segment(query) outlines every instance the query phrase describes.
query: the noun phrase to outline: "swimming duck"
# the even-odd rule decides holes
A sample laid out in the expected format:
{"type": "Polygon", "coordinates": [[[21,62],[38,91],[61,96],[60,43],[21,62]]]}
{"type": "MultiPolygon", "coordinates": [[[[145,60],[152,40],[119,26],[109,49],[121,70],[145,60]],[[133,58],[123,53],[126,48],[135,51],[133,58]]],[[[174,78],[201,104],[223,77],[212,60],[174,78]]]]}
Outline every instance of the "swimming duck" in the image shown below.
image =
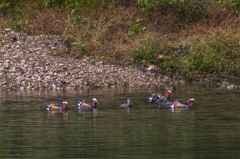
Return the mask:
{"type": "Polygon", "coordinates": [[[170,95],[173,95],[171,90],[167,90],[164,94],[163,96],[159,93],[155,94],[157,93],[153,93],[152,96],[148,97],[150,102],[153,103],[160,103],[164,102],[164,104],[166,104],[165,100],[166,101],[170,100],[170,95]]]}
{"type": "Polygon", "coordinates": [[[160,93],[152,93],[152,96],[147,97],[149,98],[149,102],[154,103],[159,103],[163,101],[163,99],[160,93]]]}
{"type": "Polygon", "coordinates": [[[131,101],[129,97],[127,100],[127,103],[123,103],[118,107],[130,107],[131,105],[131,101]]]}
{"type": "Polygon", "coordinates": [[[46,109],[49,110],[65,110],[69,107],[70,107],[67,101],[63,101],[60,105],[56,105],[53,103],[50,104],[46,106],[46,109]]]}
{"type": "Polygon", "coordinates": [[[90,104],[85,102],[85,100],[81,101],[78,102],[78,109],[87,108],[96,108],[96,104],[98,103],[99,105],[98,99],[94,97],[94,99],[93,97],[90,104]]]}
{"type": "Polygon", "coordinates": [[[193,103],[197,103],[196,102],[194,98],[189,98],[191,99],[187,99],[189,100],[185,103],[187,104],[184,104],[180,102],[178,101],[180,100],[176,100],[173,102],[174,103],[169,106],[172,108],[192,108],[193,107],[193,103]]]}

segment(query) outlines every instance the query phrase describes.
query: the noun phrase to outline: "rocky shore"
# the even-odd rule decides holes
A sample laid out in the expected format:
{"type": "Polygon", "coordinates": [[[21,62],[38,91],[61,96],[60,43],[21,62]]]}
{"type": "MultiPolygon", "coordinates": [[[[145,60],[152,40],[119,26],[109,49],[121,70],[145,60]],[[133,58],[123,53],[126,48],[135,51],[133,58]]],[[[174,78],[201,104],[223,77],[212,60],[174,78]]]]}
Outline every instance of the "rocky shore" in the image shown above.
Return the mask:
{"type": "Polygon", "coordinates": [[[44,89],[84,89],[102,87],[139,87],[164,86],[172,82],[168,77],[154,72],[152,71],[142,70],[137,67],[130,67],[118,66],[110,64],[104,64],[103,61],[95,61],[89,57],[85,57],[81,59],[77,59],[70,57],[66,58],[53,55],[57,52],[63,52],[64,55],[68,50],[64,43],[64,38],[60,36],[48,35],[31,36],[26,34],[16,33],[10,29],[0,30],[0,86],[0,90],[28,90],[35,89],[33,90],[44,89]]]}

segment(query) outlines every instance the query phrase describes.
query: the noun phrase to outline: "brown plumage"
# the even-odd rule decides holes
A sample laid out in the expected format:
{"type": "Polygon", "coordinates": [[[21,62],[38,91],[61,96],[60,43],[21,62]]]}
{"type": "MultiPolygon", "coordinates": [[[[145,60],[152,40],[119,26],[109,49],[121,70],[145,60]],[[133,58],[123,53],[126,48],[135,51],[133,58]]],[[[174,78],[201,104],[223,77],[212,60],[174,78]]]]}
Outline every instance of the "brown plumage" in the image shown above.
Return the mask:
{"type": "Polygon", "coordinates": [[[52,103],[49,105],[49,109],[52,110],[65,110],[69,107],[70,107],[67,101],[63,101],[60,106],[54,105],[54,103],[52,103]]]}
{"type": "Polygon", "coordinates": [[[173,95],[171,90],[167,90],[164,94],[164,96],[168,101],[170,99],[170,95],[173,95]]]}

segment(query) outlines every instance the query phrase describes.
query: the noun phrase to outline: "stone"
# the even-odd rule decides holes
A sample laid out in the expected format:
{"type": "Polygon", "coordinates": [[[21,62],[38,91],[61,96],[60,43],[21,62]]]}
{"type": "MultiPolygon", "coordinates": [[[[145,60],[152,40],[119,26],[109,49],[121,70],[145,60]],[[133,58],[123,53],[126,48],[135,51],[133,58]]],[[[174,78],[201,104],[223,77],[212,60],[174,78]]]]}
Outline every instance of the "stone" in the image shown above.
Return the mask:
{"type": "Polygon", "coordinates": [[[159,55],[161,54],[158,55],[156,60],[158,61],[163,60],[163,55],[159,55]]]}
{"type": "Polygon", "coordinates": [[[1,40],[4,45],[1,45],[0,68],[0,89],[8,88],[14,90],[18,89],[22,91],[27,90],[52,89],[60,90],[65,88],[72,89],[88,89],[91,87],[125,87],[154,86],[157,84],[165,84],[160,82],[165,76],[158,77],[160,78],[155,78],[156,74],[150,70],[156,70],[156,66],[145,60],[141,64],[144,69],[139,69],[138,67],[128,66],[118,66],[110,64],[107,64],[103,61],[94,61],[91,57],[85,56],[81,59],[75,59],[72,57],[51,56],[61,50],[68,49],[64,42],[59,41],[59,36],[51,35],[44,35],[32,36],[24,34],[12,32],[11,29],[6,29],[0,33],[1,40]],[[58,44],[50,47],[46,46],[47,41],[51,44],[55,44],[56,40],[58,44]],[[9,80],[6,83],[6,74],[9,80]],[[17,41],[12,38],[17,37],[17,41]],[[62,81],[67,81],[63,85],[62,81]]]}

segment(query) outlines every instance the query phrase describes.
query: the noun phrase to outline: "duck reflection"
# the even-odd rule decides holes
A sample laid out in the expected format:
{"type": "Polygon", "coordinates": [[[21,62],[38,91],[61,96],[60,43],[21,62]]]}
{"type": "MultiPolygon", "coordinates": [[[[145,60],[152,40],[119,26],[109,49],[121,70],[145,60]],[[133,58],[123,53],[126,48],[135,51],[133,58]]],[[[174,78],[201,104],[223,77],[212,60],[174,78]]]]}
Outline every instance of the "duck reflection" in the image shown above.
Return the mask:
{"type": "Polygon", "coordinates": [[[151,103],[153,109],[154,108],[160,108],[162,106],[158,103],[151,103]]]}
{"type": "Polygon", "coordinates": [[[193,108],[188,108],[188,115],[190,116],[194,116],[195,114],[195,112],[193,108]]]}
{"type": "Polygon", "coordinates": [[[78,107],[78,112],[79,116],[78,120],[81,121],[84,114],[86,113],[90,113],[91,112],[92,117],[95,118],[97,117],[99,109],[98,111],[97,106],[94,107],[89,108],[87,107],[82,107],[79,109],[78,107]]]}
{"type": "Polygon", "coordinates": [[[96,107],[94,108],[92,107],[91,109],[92,115],[95,119],[96,118],[98,113],[98,109],[96,107]]]}
{"type": "Polygon", "coordinates": [[[186,115],[190,116],[194,116],[195,114],[195,112],[193,108],[171,108],[171,112],[175,114],[173,115],[179,115],[183,113],[181,112],[186,112],[186,115]]]}
{"type": "Polygon", "coordinates": [[[131,107],[123,107],[121,108],[126,109],[127,115],[128,118],[126,119],[131,119],[131,107]]]}
{"type": "Polygon", "coordinates": [[[127,114],[129,118],[131,114],[131,108],[129,106],[127,109],[127,114]]]}
{"type": "Polygon", "coordinates": [[[62,119],[62,120],[67,121],[68,119],[68,114],[67,110],[47,110],[48,119],[52,119],[58,114],[60,114],[62,119]]]}

